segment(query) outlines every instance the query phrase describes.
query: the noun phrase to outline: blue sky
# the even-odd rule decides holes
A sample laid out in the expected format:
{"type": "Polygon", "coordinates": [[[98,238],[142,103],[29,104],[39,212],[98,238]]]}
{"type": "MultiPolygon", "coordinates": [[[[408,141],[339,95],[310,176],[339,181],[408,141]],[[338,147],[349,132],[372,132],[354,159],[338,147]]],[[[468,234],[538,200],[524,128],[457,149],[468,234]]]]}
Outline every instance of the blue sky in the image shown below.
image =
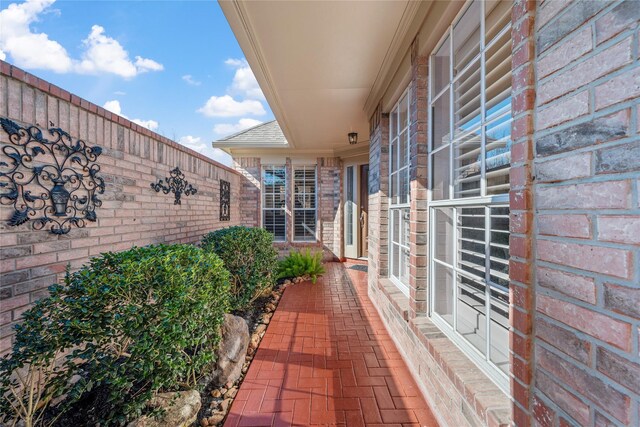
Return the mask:
{"type": "Polygon", "coordinates": [[[265,121],[272,120],[273,116],[222,12],[216,1],[107,1],[31,0],[24,2],[12,2],[1,0],[0,5],[0,58],[86,99],[137,122],[163,135],[229,165],[231,159],[219,150],[211,148],[211,141],[265,121]]]}

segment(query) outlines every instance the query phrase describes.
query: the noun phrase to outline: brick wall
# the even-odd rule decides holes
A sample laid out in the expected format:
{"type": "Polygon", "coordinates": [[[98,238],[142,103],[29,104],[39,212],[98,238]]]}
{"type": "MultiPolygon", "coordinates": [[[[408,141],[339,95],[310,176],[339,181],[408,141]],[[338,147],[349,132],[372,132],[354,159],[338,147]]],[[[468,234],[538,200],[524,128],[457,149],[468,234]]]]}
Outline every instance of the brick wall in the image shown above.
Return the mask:
{"type": "Polygon", "coordinates": [[[509,342],[510,352],[510,393],[512,397],[512,418],[515,425],[524,427],[531,424],[532,343],[533,317],[533,272],[532,237],[533,232],[532,185],[533,124],[535,103],[535,51],[534,47],[535,35],[536,3],[526,0],[514,1],[512,11],[512,108],[510,190],[510,246],[509,250],[510,302],[509,320],[510,326],[509,342]]]}
{"type": "Polygon", "coordinates": [[[379,106],[371,120],[373,124],[370,133],[369,162],[369,207],[368,218],[369,222],[368,235],[368,259],[369,271],[368,278],[370,288],[377,285],[379,278],[388,276],[388,179],[389,157],[389,115],[382,113],[379,106]]]}
{"type": "MultiPolygon", "coordinates": [[[[286,213],[287,242],[276,242],[275,246],[279,252],[280,256],[286,256],[290,250],[297,250],[307,248],[314,250],[323,250],[324,260],[332,260],[340,258],[342,253],[342,211],[341,207],[342,187],[342,163],[339,158],[327,157],[316,158],[317,206],[317,216],[316,227],[319,240],[315,242],[293,242],[293,219],[292,210],[293,184],[291,180],[295,166],[287,156],[284,161],[288,178],[286,202],[287,206],[286,213]]],[[[261,172],[262,166],[272,164],[263,162],[260,157],[236,157],[234,161],[234,166],[241,176],[240,201],[240,213],[243,223],[259,226],[261,222],[261,172]]]]}
{"type": "Polygon", "coordinates": [[[428,158],[428,98],[427,94],[428,86],[428,55],[418,55],[418,44],[415,40],[412,46],[411,67],[412,79],[410,91],[411,104],[410,109],[410,194],[411,198],[410,213],[410,261],[409,266],[410,310],[409,317],[423,316],[427,314],[427,307],[428,223],[428,209],[427,205],[428,193],[428,172],[427,168],[428,158]]]}
{"type": "MultiPolygon", "coordinates": [[[[95,223],[88,222],[85,228],[73,228],[67,235],[57,236],[45,230],[34,231],[29,223],[12,228],[5,223],[14,210],[10,206],[0,205],[0,353],[6,352],[11,344],[13,326],[30,304],[47,293],[46,288],[61,278],[68,263],[75,270],[93,256],[106,251],[117,251],[149,244],[198,242],[203,234],[214,229],[239,224],[240,218],[237,200],[240,194],[240,177],[238,173],[214,161],[103,109],[0,60],[0,115],[24,126],[38,123],[44,131],[50,122],[70,133],[74,140],[80,138],[90,146],[99,145],[104,149],[97,161],[106,185],[102,206],[96,209],[97,219],[95,223]],[[180,167],[187,179],[198,190],[196,195],[182,196],[182,205],[174,205],[173,194],[156,193],[149,185],[166,177],[175,166],[180,167]],[[219,179],[231,182],[231,221],[219,222],[219,179]]],[[[0,129],[0,147],[8,143],[8,135],[0,129]]]]}
{"type": "Polygon", "coordinates": [[[640,4],[634,1],[618,2],[564,2],[546,1],[539,6],[536,23],[536,74],[534,198],[536,210],[535,229],[535,379],[533,393],[534,418],[541,425],[639,425],[640,385],[638,334],[640,323],[640,213],[639,195],[640,179],[640,109],[638,98],[640,94],[639,37],[640,4]]]}
{"type": "Polygon", "coordinates": [[[260,158],[256,157],[243,157],[234,159],[234,168],[241,173],[240,186],[240,203],[239,207],[240,213],[241,223],[245,225],[254,226],[259,226],[261,221],[260,217],[262,200],[260,192],[261,172],[261,165],[260,158]]]}

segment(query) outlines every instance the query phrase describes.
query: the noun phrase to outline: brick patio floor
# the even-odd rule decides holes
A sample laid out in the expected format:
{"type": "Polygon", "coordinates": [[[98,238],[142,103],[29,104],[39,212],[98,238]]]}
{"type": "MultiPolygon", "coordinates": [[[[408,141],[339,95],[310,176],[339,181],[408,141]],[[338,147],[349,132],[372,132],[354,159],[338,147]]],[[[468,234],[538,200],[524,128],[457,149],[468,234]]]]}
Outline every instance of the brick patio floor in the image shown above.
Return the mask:
{"type": "Polygon", "coordinates": [[[287,288],[274,315],[230,411],[224,427],[247,426],[305,426],[310,425],[383,426],[438,426],[434,417],[367,295],[367,273],[348,268],[350,264],[328,263],[326,275],[315,284],[305,283],[293,285],[287,288]]]}

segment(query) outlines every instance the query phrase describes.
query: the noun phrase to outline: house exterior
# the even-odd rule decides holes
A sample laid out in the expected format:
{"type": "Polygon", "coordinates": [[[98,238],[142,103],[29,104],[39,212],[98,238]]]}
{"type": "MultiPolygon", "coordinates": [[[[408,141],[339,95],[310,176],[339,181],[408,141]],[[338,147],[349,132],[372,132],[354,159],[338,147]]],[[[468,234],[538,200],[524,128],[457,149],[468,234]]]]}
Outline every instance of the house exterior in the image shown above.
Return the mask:
{"type": "Polygon", "coordinates": [[[558,425],[615,426],[640,424],[640,66],[640,3],[633,1],[467,1],[439,2],[219,2],[277,119],[213,143],[231,154],[240,175],[240,223],[270,229],[281,251],[305,247],[323,251],[326,259],[367,259],[370,296],[442,425],[558,425]]]}

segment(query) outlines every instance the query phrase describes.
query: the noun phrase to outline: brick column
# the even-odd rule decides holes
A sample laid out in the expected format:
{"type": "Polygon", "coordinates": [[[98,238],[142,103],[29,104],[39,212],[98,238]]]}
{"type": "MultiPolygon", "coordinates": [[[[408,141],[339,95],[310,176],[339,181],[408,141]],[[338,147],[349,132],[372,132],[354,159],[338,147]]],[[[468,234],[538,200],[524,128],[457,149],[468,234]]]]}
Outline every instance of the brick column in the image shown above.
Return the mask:
{"type": "Polygon", "coordinates": [[[428,85],[428,55],[418,56],[418,35],[411,46],[411,74],[412,72],[410,95],[410,190],[411,194],[410,217],[410,309],[409,318],[427,314],[427,287],[428,225],[427,220],[428,212],[427,203],[428,173],[427,169],[428,153],[427,123],[428,117],[427,95],[428,85]]]}
{"type": "Polygon", "coordinates": [[[324,246],[331,254],[333,259],[340,259],[343,255],[343,249],[342,245],[343,233],[342,186],[342,163],[339,158],[333,157],[317,158],[318,200],[318,213],[319,235],[324,246]]]}
{"type": "Polygon", "coordinates": [[[529,0],[515,0],[512,11],[512,72],[512,115],[513,113],[510,182],[510,263],[509,267],[510,281],[510,327],[511,373],[512,415],[513,423],[520,427],[529,426],[531,422],[532,346],[533,305],[532,254],[532,182],[533,112],[535,105],[534,67],[535,51],[534,24],[535,20],[536,2],[529,0]]]}
{"type": "Polygon", "coordinates": [[[261,204],[261,194],[260,190],[261,180],[261,165],[260,158],[256,157],[241,157],[234,160],[234,168],[242,174],[240,193],[240,212],[241,224],[249,226],[260,226],[261,204]]]}
{"type": "Polygon", "coordinates": [[[377,287],[378,279],[382,277],[388,277],[388,178],[389,146],[389,114],[382,114],[380,105],[376,110],[370,121],[369,175],[369,261],[369,287],[377,287]]]}

